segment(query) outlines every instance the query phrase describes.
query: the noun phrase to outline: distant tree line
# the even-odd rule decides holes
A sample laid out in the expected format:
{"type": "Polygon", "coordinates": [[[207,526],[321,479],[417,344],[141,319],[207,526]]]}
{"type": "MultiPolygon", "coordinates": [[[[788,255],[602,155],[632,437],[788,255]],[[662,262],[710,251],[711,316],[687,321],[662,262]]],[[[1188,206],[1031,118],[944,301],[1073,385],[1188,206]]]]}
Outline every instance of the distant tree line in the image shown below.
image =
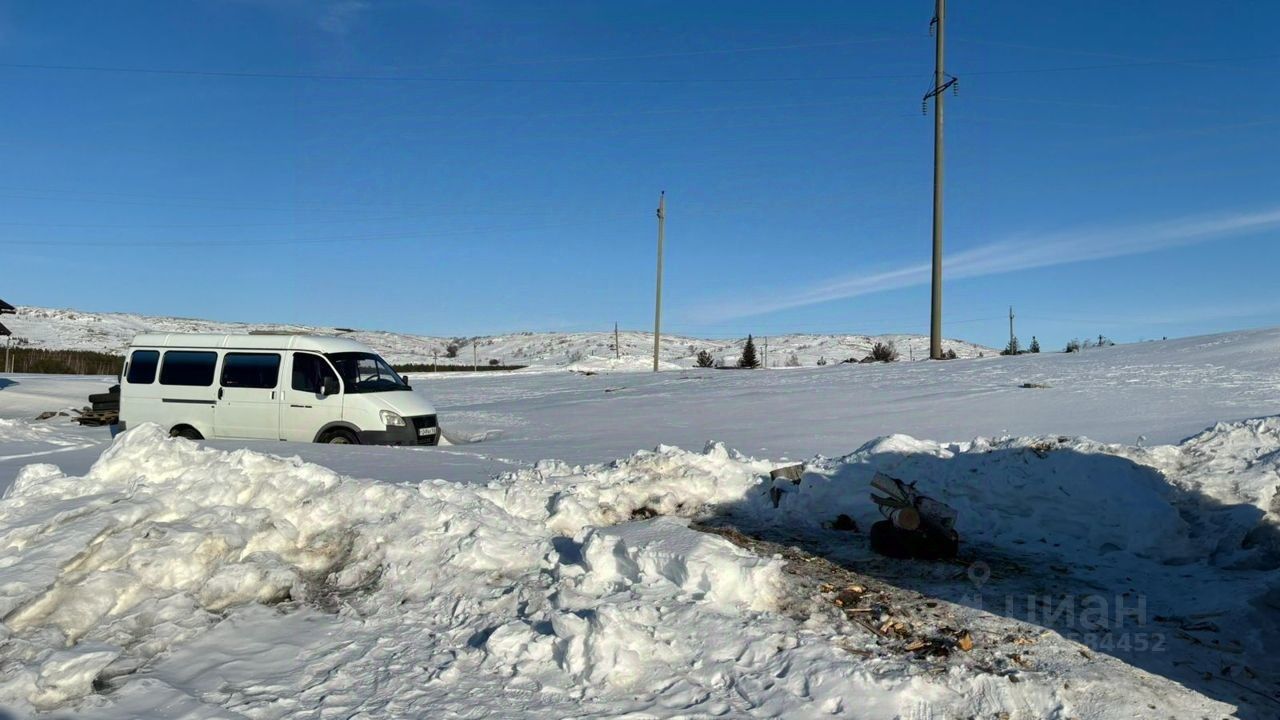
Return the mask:
{"type": "Polygon", "coordinates": [[[1018,338],[1013,335],[1005,348],[1001,351],[1000,355],[1037,354],[1041,352],[1041,348],[1037,338],[1033,336],[1030,346],[1025,349],[1021,348],[1018,338]]]}
{"type": "MultiPolygon", "coordinates": [[[[55,350],[15,346],[9,351],[12,352],[14,372],[19,373],[102,375],[119,375],[122,371],[124,360],[122,355],[92,351],[76,350],[55,350]]],[[[4,351],[0,350],[0,360],[4,351]]]]}

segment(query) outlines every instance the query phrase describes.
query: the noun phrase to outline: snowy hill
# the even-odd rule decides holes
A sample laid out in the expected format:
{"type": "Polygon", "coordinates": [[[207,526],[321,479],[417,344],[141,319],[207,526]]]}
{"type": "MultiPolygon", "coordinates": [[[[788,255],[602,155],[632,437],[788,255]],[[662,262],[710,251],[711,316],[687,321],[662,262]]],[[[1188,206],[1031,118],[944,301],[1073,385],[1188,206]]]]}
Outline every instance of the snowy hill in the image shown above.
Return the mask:
{"type": "MultiPolygon", "coordinates": [[[[5,319],[15,336],[32,347],[120,352],[136,334],[144,332],[173,332],[242,333],[265,330],[328,334],[340,333],[371,346],[394,364],[431,363],[436,356],[441,364],[471,365],[473,358],[483,365],[495,360],[501,363],[534,367],[606,370],[648,370],[651,366],[653,334],[628,330],[619,334],[621,359],[615,359],[613,332],[530,332],[469,338],[434,337],[384,331],[296,325],[240,323],[116,313],[94,313],[75,310],[19,307],[16,315],[5,319]],[[446,358],[451,343],[458,347],[456,359],[446,358]]],[[[904,360],[928,358],[928,337],[913,335],[828,335],[794,334],[767,338],[769,366],[784,367],[792,360],[802,366],[815,366],[821,358],[833,364],[845,359],[865,357],[877,341],[892,341],[904,360]]],[[[661,360],[674,366],[691,367],[698,351],[706,350],[732,364],[741,352],[743,339],[716,340],[664,335],[661,360]]],[[[996,354],[997,350],[958,340],[947,340],[943,345],[962,358],[996,354]]]]}

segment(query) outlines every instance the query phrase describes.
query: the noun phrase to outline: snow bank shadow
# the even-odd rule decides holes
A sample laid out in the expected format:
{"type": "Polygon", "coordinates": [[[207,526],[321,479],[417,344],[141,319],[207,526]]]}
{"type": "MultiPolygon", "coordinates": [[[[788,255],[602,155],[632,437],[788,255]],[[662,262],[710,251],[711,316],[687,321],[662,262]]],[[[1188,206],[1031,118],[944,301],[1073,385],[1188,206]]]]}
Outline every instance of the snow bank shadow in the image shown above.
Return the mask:
{"type": "Polygon", "coordinates": [[[1280,644],[1280,527],[1256,504],[1227,504],[1124,456],[1044,444],[959,452],[874,448],[811,470],[798,484],[780,483],[781,497],[772,519],[755,496],[720,508],[721,518],[764,539],[795,546],[894,587],[931,596],[1020,623],[1043,627],[1081,644],[1082,654],[1102,653],[1187,686],[1204,695],[1239,707],[1240,718],[1272,718],[1280,711],[1280,664],[1273,652],[1280,644]],[[886,559],[871,552],[865,531],[880,517],[868,497],[870,479],[877,470],[914,483],[926,494],[953,505],[960,512],[961,554],[956,561],[937,563],[886,559]],[[855,517],[860,533],[822,529],[841,512],[855,517]]]}
{"type": "MultiPolygon", "coordinates": [[[[8,387],[19,384],[17,381],[10,379],[4,378],[0,378],[0,390],[6,389],[8,387]]],[[[3,716],[0,714],[0,720],[3,720],[3,716]]]]}

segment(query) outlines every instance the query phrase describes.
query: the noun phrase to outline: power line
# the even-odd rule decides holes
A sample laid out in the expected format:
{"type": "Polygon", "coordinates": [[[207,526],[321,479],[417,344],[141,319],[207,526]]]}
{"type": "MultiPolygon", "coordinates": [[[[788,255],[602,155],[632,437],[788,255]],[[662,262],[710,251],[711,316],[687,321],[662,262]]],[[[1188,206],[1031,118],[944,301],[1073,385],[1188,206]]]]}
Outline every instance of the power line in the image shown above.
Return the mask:
{"type": "Polygon", "coordinates": [[[463,67],[468,68],[589,62],[604,62],[630,60],[644,60],[715,55],[739,54],[788,50],[839,47],[885,42],[903,37],[895,35],[886,35],[877,37],[825,42],[785,44],[697,50],[629,55],[579,56],[555,58],[518,60],[500,62],[453,65],[449,67],[463,67]]]}
{"type": "MultiPolygon", "coordinates": [[[[924,72],[847,75],[810,75],[763,77],[677,78],[579,78],[475,77],[455,76],[340,74],[159,68],[153,67],[30,63],[0,63],[0,68],[29,70],[248,79],[360,82],[410,82],[476,84],[541,84],[584,85],[778,83],[795,82],[846,81],[889,79],[920,79],[924,72]]],[[[1219,63],[1260,61],[1280,58],[1280,54],[1191,59],[1139,60],[1102,64],[977,70],[965,74],[972,76],[990,76],[1083,71],[1177,65],[1201,64],[1212,67],[1219,63]]]]}
{"type": "MultiPolygon", "coordinates": [[[[69,247],[97,247],[107,249],[126,247],[155,247],[212,249],[222,247],[289,245],[391,241],[429,240],[469,235],[497,233],[513,233],[589,225],[611,221],[618,218],[598,217],[590,220],[528,226],[475,228],[449,230],[427,233],[420,232],[406,233],[368,234],[310,238],[288,238],[245,240],[206,241],[162,240],[124,241],[109,240],[103,241],[76,241],[54,242],[46,240],[23,240],[6,239],[0,240],[0,245],[37,245],[56,248],[69,247]]],[[[632,212],[617,217],[635,217],[632,212]]]]}

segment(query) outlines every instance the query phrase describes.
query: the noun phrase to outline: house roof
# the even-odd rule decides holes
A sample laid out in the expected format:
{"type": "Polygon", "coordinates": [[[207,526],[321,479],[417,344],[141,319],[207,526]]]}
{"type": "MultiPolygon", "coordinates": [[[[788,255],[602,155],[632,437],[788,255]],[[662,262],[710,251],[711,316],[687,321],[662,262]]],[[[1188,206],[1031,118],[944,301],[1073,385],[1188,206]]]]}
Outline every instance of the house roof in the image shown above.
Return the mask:
{"type": "Polygon", "coordinates": [[[0,314],[11,314],[16,312],[16,309],[11,305],[0,299],[0,314]]]}

